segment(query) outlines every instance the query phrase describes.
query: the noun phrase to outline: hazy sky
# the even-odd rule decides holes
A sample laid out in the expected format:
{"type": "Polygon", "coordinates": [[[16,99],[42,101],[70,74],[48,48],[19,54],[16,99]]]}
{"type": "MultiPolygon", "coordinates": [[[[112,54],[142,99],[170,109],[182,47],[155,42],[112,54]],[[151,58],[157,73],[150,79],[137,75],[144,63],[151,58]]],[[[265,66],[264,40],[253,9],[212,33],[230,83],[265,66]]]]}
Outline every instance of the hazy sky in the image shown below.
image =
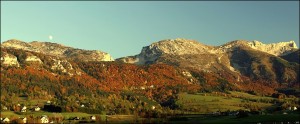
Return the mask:
{"type": "Polygon", "coordinates": [[[12,2],[5,2],[1,1],[1,42],[11,39],[17,39],[28,42],[33,41],[49,41],[58,43],[77,48],[93,50],[99,50],[110,53],[115,58],[125,56],[138,54],[143,47],[160,40],[180,38],[193,39],[205,44],[212,45],[220,45],[230,41],[239,39],[252,40],[258,40],[267,43],[295,40],[299,48],[299,1],[288,2],[278,1],[261,2],[257,1],[248,2],[240,1],[235,2],[223,1],[216,1],[212,2],[204,1],[168,1],[164,2],[150,1],[126,1],[122,2],[118,1],[113,2],[103,1],[86,2],[82,1],[51,1],[35,2],[31,1],[23,2],[18,1],[12,2]]]}

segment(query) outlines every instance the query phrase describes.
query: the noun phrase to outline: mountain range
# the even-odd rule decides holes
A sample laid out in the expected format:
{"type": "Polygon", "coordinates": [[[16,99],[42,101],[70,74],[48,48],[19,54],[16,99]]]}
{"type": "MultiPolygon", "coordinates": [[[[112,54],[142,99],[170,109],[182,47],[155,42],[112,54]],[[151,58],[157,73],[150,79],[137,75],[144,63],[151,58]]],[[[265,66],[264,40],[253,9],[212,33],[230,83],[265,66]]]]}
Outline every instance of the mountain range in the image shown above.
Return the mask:
{"type": "MultiPolygon", "coordinates": [[[[194,40],[182,39],[169,39],[156,42],[142,48],[141,53],[136,55],[118,58],[115,60],[107,53],[97,50],[84,50],[70,47],[55,43],[34,41],[32,42],[26,42],[14,39],[6,41],[1,44],[1,77],[5,80],[1,80],[2,87],[10,87],[13,85],[21,86],[33,81],[39,82],[47,78],[48,82],[47,86],[51,86],[51,80],[56,80],[52,82],[59,82],[59,89],[71,85],[63,83],[73,81],[74,84],[85,87],[88,90],[101,90],[111,92],[116,92],[125,89],[134,89],[137,87],[154,87],[179,86],[180,90],[185,89],[185,91],[206,92],[218,91],[225,92],[229,90],[246,91],[251,91],[263,94],[271,94],[280,88],[299,88],[299,49],[294,41],[267,44],[257,41],[235,40],[220,46],[212,46],[206,45],[194,40]],[[14,79],[15,75],[19,75],[20,80],[14,79]],[[44,75],[43,79],[37,74],[44,75]]],[[[54,91],[48,94],[55,95],[54,91]]]]}
{"type": "MultiPolygon", "coordinates": [[[[117,59],[116,61],[126,62],[124,63],[144,64],[163,63],[168,64],[191,71],[201,72],[213,75],[216,79],[212,80],[212,83],[219,79],[224,79],[230,82],[240,89],[244,89],[246,83],[261,82],[262,87],[266,86],[274,88],[290,86],[298,86],[294,84],[299,84],[299,58],[299,50],[294,41],[284,42],[269,44],[264,44],[258,41],[250,41],[240,40],[232,41],[220,46],[211,46],[205,45],[193,40],[179,39],[171,39],[169,40],[163,40],[152,44],[143,48],[140,54],[136,55],[117,59]]],[[[204,88],[207,84],[203,84],[204,88]]]]}

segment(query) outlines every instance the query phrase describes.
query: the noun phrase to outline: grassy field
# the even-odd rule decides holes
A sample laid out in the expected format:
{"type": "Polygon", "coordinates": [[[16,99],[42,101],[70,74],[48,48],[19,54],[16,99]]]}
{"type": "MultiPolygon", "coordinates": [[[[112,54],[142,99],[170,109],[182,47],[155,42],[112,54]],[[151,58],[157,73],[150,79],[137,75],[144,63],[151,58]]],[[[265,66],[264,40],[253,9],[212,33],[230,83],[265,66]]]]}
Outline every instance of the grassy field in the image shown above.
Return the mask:
{"type": "Polygon", "coordinates": [[[28,97],[15,97],[14,102],[13,100],[12,104],[23,104],[28,106],[29,105],[33,105],[44,104],[48,101],[47,100],[41,99],[28,99],[28,97]]]}
{"type": "Polygon", "coordinates": [[[238,94],[238,92],[234,92],[235,95],[239,95],[243,97],[237,98],[225,96],[219,95],[221,96],[217,96],[212,94],[191,94],[183,93],[179,94],[179,100],[175,103],[178,105],[183,109],[186,110],[196,111],[201,114],[213,112],[218,111],[237,110],[244,109],[248,109],[244,107],[245,104],[249,104],[261,108],[265,108],[270,107],[273,105],[271,103],[255,102],[249,101],[245,101],[244,98],[266,99],[272,99],[271,97],[267,97],[253,96],[250,94],[244,93],[238,94]]]}
{"type": "Polygon", "coordinates": [[[10,117],[8,118],[15,116],[20,117],[24,117],[24,115],[19,115],[12,111],[1,111],[1,116],[4,117],[10,117]]]}
{"type": "Polygon", "coordinates": [[[242,97],[243,98],[254,99],[258,100],[261,99],[274,100],[275,98],[263,96],[259,96],[246,93],[242,92],[233,91],[229,91],[230,94],[236,96],[242,97]]]}

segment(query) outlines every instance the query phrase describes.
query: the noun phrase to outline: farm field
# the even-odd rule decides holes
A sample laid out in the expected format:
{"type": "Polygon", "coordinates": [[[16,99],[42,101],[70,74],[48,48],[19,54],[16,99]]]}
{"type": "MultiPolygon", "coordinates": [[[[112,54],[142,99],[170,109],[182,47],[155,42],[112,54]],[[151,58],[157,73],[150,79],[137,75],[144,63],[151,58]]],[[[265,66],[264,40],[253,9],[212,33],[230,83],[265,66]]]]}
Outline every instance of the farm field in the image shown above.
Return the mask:
{"type": "Polygon", "coordinates": [[[232,97],[228,95],[224,96],[205,93],[195,94],[191,94],[183,93],[179,94],[179,97],[177,102],[176,103],[180,108],[188,112],[194,111],[195,113],[193,114],[202,114],[214,112],[219,111],[225,111],[229,110],[231,111],[236,110],[240,110],[240,109],[244,110],[248,109],[247,107],[251,106],[263,109],[267,108],[272,106],[274,104],[263,102],[256,102],[245,100],[249,98],[256,99],[264,99],[271,100],[274,98],[268,97],[264,97],[256,96],[245,93],[238,94],[240,93],[234,91],[233,95],[239,95],[239,97],[238,98],[232,97]]]}

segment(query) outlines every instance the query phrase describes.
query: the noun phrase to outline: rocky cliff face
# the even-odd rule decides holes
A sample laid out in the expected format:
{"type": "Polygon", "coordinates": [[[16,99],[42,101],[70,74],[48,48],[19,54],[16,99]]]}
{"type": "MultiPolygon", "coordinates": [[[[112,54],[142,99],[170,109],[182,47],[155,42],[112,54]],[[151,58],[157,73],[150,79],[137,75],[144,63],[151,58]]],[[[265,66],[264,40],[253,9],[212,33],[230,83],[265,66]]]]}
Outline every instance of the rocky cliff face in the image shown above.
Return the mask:
{"type": "Polygon", "coordinates": [[[151,44],[151,45],[144,47],[143,48],[140,54],[134,56],[130,56],[122,58],[119,58],[118,61],[122,61],[128,63],[144,64],[155,61],[159,56],[166,55],[185,55],[208,54],[213,54],[219,56],[219,57],[228,52],[235,50],[235,48],[240,47],[245,47],[249,48],[277,56],[282,56],[293,52],[297,50],[298,48],[295,42],[294,41],[274,43],[270,44],[263,44],[262,42],[256,41],[237,40],[229,42],[223,45],[219,46],[210,46],[202,44],[194,40],[190,40],[178,38],[176,39],[172,39],[164,40],[157,42],[151,44]]]}
{"type": "Polygon", "coordinates": [[[206,53],[210,51],[212,48],[211,46],[205,45],[198,42],[194,40],[190,40],[177,38],[178,39],[172,39],[164,40],[157,42],[151,44],[150,46],[146,47],[143,48],[141,53],[145,55],[149,53],[150,52],[152,52],[152,54],[167,54],[176,55],[193,54],[206,53]]]}
{"type": "Polygon", "coordinates": [[[142,48],[142,49],[141,53],[135,56],[127,57],[118,59],[118,61],[122,61],[127,63],[144,64],[150,63],[154,61],[163,55],[187,55],[203,53],[210,53],[210,52],[213,47],[211,46],[205,45],[198,42],[194,40],[190,40],[177,38],[178,39],[170,39],[164,40],[157,42],[153,43],[150,45],[142,48]]]}
{"type": "Polygon", "coordinates": [[[71,63],[72,60],[69,60],[56,56],[47,55],[35,52],[20,49],[8,48],[2,48],[1,51],[1,67],[16,67],[22,69],[27,68],[25,67],[30,66],[36,69],[41,70],[47,70],[53,72],[54,75],[63,74],[64,74],[71,76],[76,75],[80,75],[83,73],[82,72],[78,67],[74,67],[71,63]]]}
{"type": "Polygon", "coordinates": [[[255,41],[238,40],[234,40],[236,41],[232,41],[220,46],[215,47],[212,51],[216,53],[222,53],[232,51],[236,48],[239,47],[249,47],[252,49],[256,50],[277,56],[282,56],[288,54],[297,50],[298,48],[295,42],[294,41],[282,42],[277,43],[265,44],[259,41],[253,40],[255,41]]]}
{"type": "Polygon", "coordinates": [[[32,56],[28,56],[25,60],[27,62],[36,62],[40,64],[42,64],[43,63],[40,58],[36,57],[38,56],[33,56],[32,54],[32,56]]]}
{"type": "Polygon", "coordinates": [[[5,52],[1,52],[1,65],[6,66],[14,66],[19,67],[19,63],[16,56],[9,54],[5,52]]]}
{"type": "Polygon", "coordinates": [[[265,52],[276,56],[280,56],[288,54],[294,51],[295,50],[299,49],[298,48],[295,42],[294,41],[284,42],[275,43],[269,44],[263,44],[262,42],[258,41],[254,40],[256,41],[248,42],[248,44],[251,48],[265,52]]]}
{"type": "Polygon", "coordinates": [[[264,44],[258,41],[252,41],[240,40],[232,41],[220,46],[208,46],[193,40],[179,39],[173,40],[165,40],[157,42],[143,48],[140,54],[122,58],[116,60],[128,63],[142,64],[163,63],[169,64],[189,70],[198,70],[207,73],[211,73],[215,75],[219,78],[225,78],[237,82],[243,82],[242,77],[247,77],[255,81],[260,80],[272,82],[297,82],[299,78],[297,70],[300,65],[294,65],[278,57],[279,56],[296,51],[297,47],[294,41],[286,42],[282,42],[275,44],[264,44]]]}
{"type": "Polygon", "coordinates": [[[6,48],[10,48],[19,49],[36,52],[45,54],[50,55],[67,58],[69,59],[85,61],[114,61],[114,59],[107,53],[97,50],[86,50],[78,49],[66,46],[59,44],[47,42],[40,42],[36,41],[30,42],[29,43],[18,40],[12,39],[14,40],[9,40],[1,44],[1,47],[6,48]]]}

